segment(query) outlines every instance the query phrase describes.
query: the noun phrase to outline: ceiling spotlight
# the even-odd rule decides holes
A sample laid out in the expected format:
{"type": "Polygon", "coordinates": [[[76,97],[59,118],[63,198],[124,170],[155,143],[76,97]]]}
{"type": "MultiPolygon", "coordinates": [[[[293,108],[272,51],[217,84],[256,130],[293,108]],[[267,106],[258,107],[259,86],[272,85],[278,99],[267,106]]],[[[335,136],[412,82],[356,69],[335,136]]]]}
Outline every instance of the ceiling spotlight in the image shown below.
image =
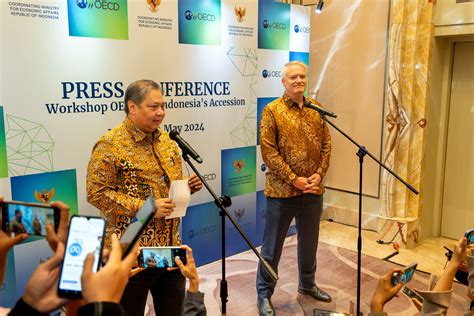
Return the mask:
{"type": "Polygon", "coordinates": [[[323,11],[322,10],[324,3],[322,0],[319,0],[319,2],[316,8],[315,12],[318,14],[319,14],[323,11]]]}

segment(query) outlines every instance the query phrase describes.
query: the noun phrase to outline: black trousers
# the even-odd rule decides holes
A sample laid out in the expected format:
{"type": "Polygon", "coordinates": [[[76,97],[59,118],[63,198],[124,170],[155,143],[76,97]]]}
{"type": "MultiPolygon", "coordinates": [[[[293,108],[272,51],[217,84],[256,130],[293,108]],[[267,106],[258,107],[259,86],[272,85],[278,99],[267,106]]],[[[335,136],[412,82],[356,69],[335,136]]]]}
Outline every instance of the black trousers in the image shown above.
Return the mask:
{"type": "Polygon", "coordinates": [[[153,268],[149,268],[130,278],[126,287],[120,303],[130,316],[143,316],[144,314],[148,290],[152,294],[155,312],[156,315],[180,316],[182,310],[185,293],[185,278],[181,273],[179,269],[171,271],[165,269],[153,268]]]}

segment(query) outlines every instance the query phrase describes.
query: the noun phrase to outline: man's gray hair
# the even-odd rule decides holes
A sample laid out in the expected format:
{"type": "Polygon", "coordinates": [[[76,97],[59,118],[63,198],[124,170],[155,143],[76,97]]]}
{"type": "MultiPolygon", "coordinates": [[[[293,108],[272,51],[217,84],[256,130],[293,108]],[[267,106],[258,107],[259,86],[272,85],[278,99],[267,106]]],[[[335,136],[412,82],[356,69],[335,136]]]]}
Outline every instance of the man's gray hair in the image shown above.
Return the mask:
{"type": "Polygon", "coordinates": [[[129,110],[128,105],[128,101],[132,101],[138,105],[142,102],[151,90],[159,90],[161,93],[161,88],[155,81],[151,80],[141,79],[143,80],[138,80],[130,84],[127,88],[125,93],[124,102],[125,102],[124,109],[125,112],[128,116],[129,110]]]}
{"type": "Polygon", "coordinates": [[[292,61],[285,64],[282,69],[282,77],[284,78],[286,75],[288,71],[288,68],[292,66],[300,66],[304,68],[306,73],[308,72],[308,68],[307,68],[306,64],[301,61],[295,60],[296,61],[292,61]]]}

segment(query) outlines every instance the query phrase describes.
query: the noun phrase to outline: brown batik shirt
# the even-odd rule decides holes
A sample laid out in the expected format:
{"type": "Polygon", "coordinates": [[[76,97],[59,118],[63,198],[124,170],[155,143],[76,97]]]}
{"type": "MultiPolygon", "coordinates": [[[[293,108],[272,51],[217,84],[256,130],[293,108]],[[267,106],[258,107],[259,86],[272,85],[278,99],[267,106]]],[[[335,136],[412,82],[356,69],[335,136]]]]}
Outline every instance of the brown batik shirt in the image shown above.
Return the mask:
{"type": "MultiPolygon", "coordinates": [[[[261,153],[267,168],[265,189],[264,194],[269,197],[286,198],[301,195],[302,191],[293,186],[294,180],[298,177],[309,177],[315,173],[324,178],[329,166],[331,143],[330,133],[326,123],[322,120],[318,112],[312,109],[304,107],[302,109],[285,94],[283,96],[270,103],[264,108],[260,125],[261,153]]],[[[313,103],[320,105],[316,100],[309,99],[313,103]]],[[[322,192],[325,192],[321,183],[322,192]]]]}
{"type": "MultiPolygon", "coordinates": [[[[100,210],[102,216],[107,219],[108,223],[106,231],[106,245],[110,247],[110,236],[114,231],[120,238],[148,196],[152,195],[156,198],[168,198],[169,184],[174,180],[182,179],[182,163],[176,143],[170,139],[167,133],[159,129],[151,134],[147,134],[138,129],[127,117],[121,124],[103,136],[94,146],[87,170],[87,201],[100,210]]],[[[180,245],[179,227],[180,219],[176,218],[167,220],[154,218],[146,228],[139,241],[140,246],[163,246],[180,245]]]]}

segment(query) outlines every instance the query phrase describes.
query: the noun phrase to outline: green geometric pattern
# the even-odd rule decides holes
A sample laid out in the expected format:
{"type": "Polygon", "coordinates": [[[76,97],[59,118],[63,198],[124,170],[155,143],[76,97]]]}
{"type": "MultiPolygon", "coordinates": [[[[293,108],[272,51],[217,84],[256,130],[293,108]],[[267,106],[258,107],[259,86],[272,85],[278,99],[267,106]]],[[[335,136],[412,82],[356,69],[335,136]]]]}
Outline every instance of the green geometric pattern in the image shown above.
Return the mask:
{"type": "Polygon", "coordinates": [[[230,136],[234,146],[250,146],[256,144],[256,124],[257,102],[257,96],[254,87],[257,83],[257,72],[258,62],[257,49],[243,48],[245,49],[236,49],[232,47],[227,51],[227,56],[241,75],[243,77],[250,77],[249,93],[251,101],[241,122],[235,128],[230,131],[230,136]]]}
{"type": "Polygon", "coordinates": [[[47,130],[42,124],[9,115],[6,115],[6,133],[8,160],[8,165],[10,176],[14,176],[23,175],[31,173],[53,171],[53,154],[54,142],[47,130]]]}

